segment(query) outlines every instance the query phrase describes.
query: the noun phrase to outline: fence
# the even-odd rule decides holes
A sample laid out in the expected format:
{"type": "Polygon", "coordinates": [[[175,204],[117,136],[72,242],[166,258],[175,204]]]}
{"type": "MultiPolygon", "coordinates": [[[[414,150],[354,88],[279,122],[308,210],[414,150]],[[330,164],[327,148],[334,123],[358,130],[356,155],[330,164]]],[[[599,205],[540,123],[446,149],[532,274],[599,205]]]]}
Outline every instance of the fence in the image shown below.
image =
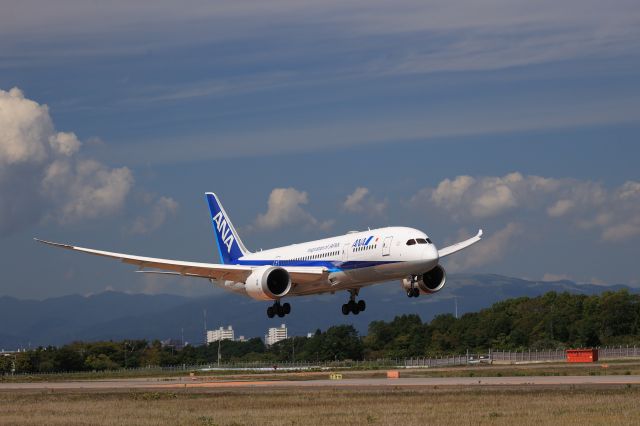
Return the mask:
{"type": "MultiPolygon", "coordinates": [[[[112,377],[157,374],[170,374],[185,371],[246,370],[262,370],[275,371],[325,369],[368,369],[385,368],[438,367],[456,366],[494,362],[517,363],[540,362],[561,362],[566,360],[566,350],[558,349],[556,350],[490,351],[478,353],[468,353],[464,355],[433,357],[393,358],[370,360],[323,361],[313,362],[302,361],[290,362],[253,362],[215,363],[194,365],[154,366],[94,372],[89,371],[57,373],[20,373],[16,374],[26,376],[34,374],[39,376],[74,375],[80,376],[91,375],[103,375],[112,377]]],[[[640,358],[640,347],[635,346],[599,347],[599,360],[608,360],[630,358],[640,358]]]]}
{"type": "MultiPolygon", "coordinates": [[[[511,351],[496,351],[490,350],[486,352],[456,356],[429,358],[415,358],[405,359],[403,365],[406,367],[434,367],[464,365],[472,363],[494,362],[517,363],[540,362],[561,362],[566,360],[566,352],[563,348],[553,350],[533,350],[511,351]]],[[[600,360],[610,359],[640,358],[640,347],[634,346],[602,347],[598,348],[600,360]]]]}

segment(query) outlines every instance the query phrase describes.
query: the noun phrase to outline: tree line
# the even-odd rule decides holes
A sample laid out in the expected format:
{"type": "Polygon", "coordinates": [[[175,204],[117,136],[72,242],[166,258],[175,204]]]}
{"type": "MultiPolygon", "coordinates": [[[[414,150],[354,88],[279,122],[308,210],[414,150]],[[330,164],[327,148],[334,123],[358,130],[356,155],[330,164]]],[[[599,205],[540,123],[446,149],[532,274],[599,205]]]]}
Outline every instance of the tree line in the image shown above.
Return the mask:
{"type": "MultiPolygon", "coordinates": [[[[367,336],[360,336],[352,325],[333,326],[325,331],[317,330],[312,337],[292,337],[267,347],[259,337],[242,342],[224,340],[220,345],[221,362],[266,362],[355,360],[389,358],[424,357],[485,350],[560,349],[571,347],[595,347],[605,345],[640,344],[640,295],[621,290],[590,296],[551,292],[535,298],[525,297],[505,300],[479,312],[463,314],[459,319],[449,314],[437,316],[426,324],[416,314],[397,316],[390,322],[374,321],[369,324],[367,336]]],[[[97,371],[126,368],[216,363],[218,356],[218,344],[185,347],[181,349],[162,345],[160,341],[127,340],[125,341],[75,342],[59,347],[41,347],[9,356],[0,356],[0,373],[8,373],[14,366],[16,372],[97,371]]]]}

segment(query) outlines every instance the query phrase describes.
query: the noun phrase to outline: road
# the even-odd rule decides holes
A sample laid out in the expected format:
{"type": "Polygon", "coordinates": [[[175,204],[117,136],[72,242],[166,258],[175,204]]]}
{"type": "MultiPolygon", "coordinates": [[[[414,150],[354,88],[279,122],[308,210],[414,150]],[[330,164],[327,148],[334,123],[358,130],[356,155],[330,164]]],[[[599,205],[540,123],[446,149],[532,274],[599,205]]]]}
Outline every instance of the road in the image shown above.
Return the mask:
{"type": "Polygon", "coordinates": [[[51,382],[10,383],[0,383],[0,391],[23,390],[58,390],[101,389],[105,390],[114,389],[167,389],[190,388],[240,388],[285,387],[369,387],[404,386],[408,387],[433,386],[500,386],[573,385],[611,385],[640,384],[640,375],[616,375],[606,376],[529,376],[507,377],[453,377],[431,378],[400,378],[396,379],[372,378],[333,380],[324,379],[318,380],[269,380],[261,381],[227,380],[214,380],[206,378],[148,378],[134,379],[86,380],[51,382]]]}

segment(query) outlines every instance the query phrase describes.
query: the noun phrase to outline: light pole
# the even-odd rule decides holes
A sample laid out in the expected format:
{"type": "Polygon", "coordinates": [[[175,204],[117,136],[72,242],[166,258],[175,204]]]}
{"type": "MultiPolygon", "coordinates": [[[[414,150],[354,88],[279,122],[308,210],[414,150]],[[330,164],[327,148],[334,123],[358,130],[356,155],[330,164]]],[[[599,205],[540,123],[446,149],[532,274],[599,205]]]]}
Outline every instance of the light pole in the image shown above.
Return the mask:
{"type": "Polygon", "coordinates": [[[217,362],[218,369],[220,367],[221,353],[221,343],[222,339],[220,337],[222,336],[219,336],[218,341],[217,362]]]}

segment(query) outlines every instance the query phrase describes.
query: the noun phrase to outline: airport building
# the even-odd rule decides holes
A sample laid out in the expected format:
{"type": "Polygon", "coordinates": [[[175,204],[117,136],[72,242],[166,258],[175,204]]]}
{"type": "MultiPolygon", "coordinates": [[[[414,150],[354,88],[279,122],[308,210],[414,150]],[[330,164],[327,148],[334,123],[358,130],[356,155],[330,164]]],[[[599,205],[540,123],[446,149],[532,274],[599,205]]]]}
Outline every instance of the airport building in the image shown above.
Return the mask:
{"type": "Polygon", "coordinates": [[[206,338],[207,344],[223,340],[234,340],[234,330],[230,324],[227,328],[221,327],[216,330],[208,330],[206,338]]]}
{"type": "Polygon", "coordinates": [[[269,328],[267,334],[265,334],[265,342],[267,346],[273,345],[275,343],[282,340],[287,339],[287,329],[284,323],[280,325],[282,326],[278,327],[269,328]]]}

